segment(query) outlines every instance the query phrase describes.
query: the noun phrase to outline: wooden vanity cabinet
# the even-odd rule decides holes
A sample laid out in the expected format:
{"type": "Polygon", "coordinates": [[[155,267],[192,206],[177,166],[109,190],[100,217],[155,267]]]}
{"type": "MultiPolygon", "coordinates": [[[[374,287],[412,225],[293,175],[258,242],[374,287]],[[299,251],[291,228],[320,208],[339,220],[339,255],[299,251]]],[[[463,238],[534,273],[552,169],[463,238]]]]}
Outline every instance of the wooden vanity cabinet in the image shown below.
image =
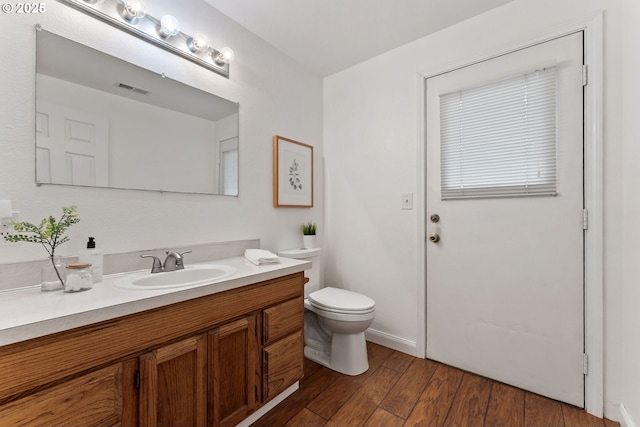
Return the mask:
{"type": "Polygon", "coordinates": [[[200,334],[154,350],[145,354],[140,357],[139,380],[140,395],[139,413],[140,426],[206,426],[207,386],[206,382],[207,366],[207,343],[205,334],[200,334]]]}
{"type": "Polygon", "coordinates": [[[253,314],[217,328],[208,333],[209,361],[209,425],[215,427],[234,426],[245,418],[256,409],[259,403],[258,385],[261,374],[259,367],[259,344],[256,326],[257,320],[257,314],[253,314]]]}
{"type": "Polygon", "coordinates": [[[126,394],[131,395],[131,390],[125,391],[125,378],[135,372],[135,367],[130,360],[128,363],[117,363],[80,376],[73,379],[0,406],[0,425],[7,426],[40,426],[44,427],[57,426],[118,426],[131,425],[136,422],[135,417],[135,400],[126,400],[126,394]],[[128,410],[124,407],[128,404],[128,410]]]}
{"type": "Polygon", "coordinates": [[[295,298],[263,310],[263,401],[267,402],[285,390],[291,385],[302,378],[303,372],[304,345],[302,328],[304,312],[302,296],[295,298]]]}
{"type": "Polygon", "coordinates": [[[279,278],[130,315],[23,342],[0,347],[0,421],[13,426],[216,426],[234,426],[302,377],[303,276],[301,272],[279,278]]]}
{"type": "Polygon", "coordinates": [[[217,427],[234,426],[255,410],[258,404],[256,378],[260,378],[258,342],[256,327],[257,314],[252,314],[218,327],[212,330],[154,350],[140,357],[140,426],[212,426],[217,427]]]}

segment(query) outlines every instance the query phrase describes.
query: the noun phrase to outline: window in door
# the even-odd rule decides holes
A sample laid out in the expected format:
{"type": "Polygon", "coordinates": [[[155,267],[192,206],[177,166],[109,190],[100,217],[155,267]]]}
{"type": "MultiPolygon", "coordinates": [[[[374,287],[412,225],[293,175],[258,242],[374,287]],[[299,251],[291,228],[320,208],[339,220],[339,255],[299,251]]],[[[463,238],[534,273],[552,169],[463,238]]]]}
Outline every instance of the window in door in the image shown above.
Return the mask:
{"type": "Polygon", "coordinates": [[[460,198],[535,195],[556,195],[556,67],[550,67],[518,75],[440,96],[441,196],[443,200],[460,198]]]}

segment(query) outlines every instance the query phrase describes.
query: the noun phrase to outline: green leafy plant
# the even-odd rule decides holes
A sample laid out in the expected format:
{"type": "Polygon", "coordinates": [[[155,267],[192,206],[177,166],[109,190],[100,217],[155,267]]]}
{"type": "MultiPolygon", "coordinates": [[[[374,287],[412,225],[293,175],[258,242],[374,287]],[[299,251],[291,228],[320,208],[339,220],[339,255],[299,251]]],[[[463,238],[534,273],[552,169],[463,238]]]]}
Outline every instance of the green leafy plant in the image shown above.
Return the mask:
{"type": "Polygon", "coordinates": [[[70,226],[79,222],[80,220],[78,216],[76,206],[62,207],[62,216],[57,220],[52,216],[45,218],[37,225],[27,222],[13,222],[9,224],[17,233],[4,236],[5,240],[11,242],[25,242],[40,243],[46,250],[60,282],[63,283],[62,277],[56,266],[54,258],[56,248],[65,242],[69,241],[69,237],[63,235],[70,226]]]}
{"type": "Polygon", "coordinates": [[[310,222],[302,224],[301,229],[302,233],[305,235],[316,235],[316,232],[317,228],[316,223],[312,222],[310,222]]]}

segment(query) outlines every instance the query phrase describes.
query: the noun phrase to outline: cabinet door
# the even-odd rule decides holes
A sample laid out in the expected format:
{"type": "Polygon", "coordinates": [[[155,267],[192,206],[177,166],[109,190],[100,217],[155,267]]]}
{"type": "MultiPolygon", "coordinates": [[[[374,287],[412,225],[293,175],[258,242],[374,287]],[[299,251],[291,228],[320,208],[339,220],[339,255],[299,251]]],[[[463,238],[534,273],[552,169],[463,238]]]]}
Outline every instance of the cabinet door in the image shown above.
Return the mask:
{"type": "Polygon", "coordinates": [[[303,333],[301,330],[263,348],[263,356],[263,397],[265,403],[282,392],[287,388],[303,377],[303,350],[304,346],[303,337],[303,333]]]}
{"type": "MultiPolygon", "coordinates": [[[[130,365],[126,362],[112,365],[68,381],[54,387],[33,394],[4,405],[0,406],[0,424],[8,426],[117,426],[130,425],[131,420],[127,420],[123,396],[130,394],[131,390],[126,391],[122,388],[129,384],[133,388],[133,381],[123,381],[123,376],[130,365]]],[[[129,379],[133,378],[130,374],[129,379]]]]}
{"type": "Polygon", "coordinates": [[[147,427],[160,426],[206,426],[206,360],[207,356],[206,345],[206,335],[202,334],[160,348],[143,355],[140,359],[140,425],[147,427]]]}
{"type": "Polygon", "coordinates": [[[299,297],[268,308],[263,311],[263,343],[267,345],[294,332],[303,328],[304,316],[304,303],[302,297],[299,297]]]}
{"type": "Polygon", "coordinates": [[[255,410],[257,403],[259,376],[260,376],[258,359],[260,355],[256,330],[256,315],[251,315],[215,329],[209,333],[209,365],[211,370],[209,378],[209,413],[210,425],[217,427],[234,426],[255,410]]]}

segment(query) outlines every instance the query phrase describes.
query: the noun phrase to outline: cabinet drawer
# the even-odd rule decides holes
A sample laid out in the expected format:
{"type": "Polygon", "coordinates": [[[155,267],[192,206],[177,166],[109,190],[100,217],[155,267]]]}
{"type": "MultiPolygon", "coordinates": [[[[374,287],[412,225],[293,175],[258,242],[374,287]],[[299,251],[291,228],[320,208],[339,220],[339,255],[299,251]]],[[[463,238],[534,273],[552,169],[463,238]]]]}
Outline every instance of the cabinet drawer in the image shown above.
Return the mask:
{"type": "Polygon", "coordinates": [[[49,389],[38,392],[0,407],[0,418],[2,425],[21,426],[110,426],[121,425],[123,420],[123,397],[122,382],[123,364],[116,364],[82,376],[49,389]]]}
{"type": "Polygon", "coordinates": [[[265,403],[276,396],[297,381],[303,377],[303,350],[304,346],[302,329],[295,333],[280,340],[264,348],[263,353],[263,360],[264,366],[263,375],[263,399],[265,403]]]}
{"type": "Polygon", "coordinates": [[[269,344],[298,330],[303,329],[303,320],[304,312],[303,299],[299,297],[274,306],[264,310],[263,315],[263,344],[269,344]]]}

